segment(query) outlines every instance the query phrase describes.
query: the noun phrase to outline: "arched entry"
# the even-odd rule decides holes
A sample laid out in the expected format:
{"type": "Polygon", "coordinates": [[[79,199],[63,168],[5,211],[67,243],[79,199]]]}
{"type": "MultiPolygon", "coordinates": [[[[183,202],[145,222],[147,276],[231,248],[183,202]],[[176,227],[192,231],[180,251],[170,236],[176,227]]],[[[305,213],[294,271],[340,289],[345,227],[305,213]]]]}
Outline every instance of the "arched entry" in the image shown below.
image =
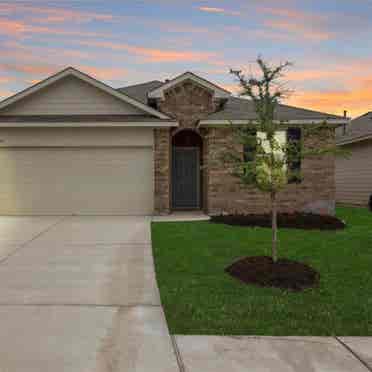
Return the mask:
{"type": "Polygon", "coordinates": [[[200,209],[202,206],[202,179],[201,174],[202,150],[203,142],[201,136],[195,130],[189,129],[183,129],[175,133],[172,139],[172,209],[200,209]]]}

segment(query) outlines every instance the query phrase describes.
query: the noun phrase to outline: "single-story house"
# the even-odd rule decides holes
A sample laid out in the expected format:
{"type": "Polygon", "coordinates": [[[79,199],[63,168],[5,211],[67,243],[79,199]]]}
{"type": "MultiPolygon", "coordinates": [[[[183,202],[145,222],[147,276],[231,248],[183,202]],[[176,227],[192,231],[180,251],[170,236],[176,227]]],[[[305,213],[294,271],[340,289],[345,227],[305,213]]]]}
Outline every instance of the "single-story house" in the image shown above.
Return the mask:
{"type": "Polygon", "coordinates": [[[351,121],[349,125],[344,126],[337,129],[336,143],[340,148],[344,150],[344,154],[338,155],[336,159],[336,199],[339,203],[352,205],[367,206],[372,195],[372,112],[368,112],[363,115],[351,121]]]}
{"type": "MultiPolygon", "coordinates": [[[[115,89],[73,68],[69,67],[50,77],[0,102],[0,214],[18,215],[87,214],[126,214],[139,215],[162,214],[181,209],[198,209],[210,214],[225,212],[261,213],[269,208],[269,198],[254,188],[244,188],[223,166],[211,161],[211,154],[221,153],[232,144],[232,131],[228,124],[238,125],[256,117],[251,101],[233,96],[228,91],[192,73],[188,72],[167,81],[154,81],[115,89]]],[[[301,165],[304,177],[303,182],[290,184],[280,197],[282,211],[304,211],[333,214],[335,201],[334,159],[331,155],[304,160],[301,165]]],[[[346,121],[342,117],[280,104],[276,112],[276,119],[285,122],[286,129],[297,128],[297,135],[302,126],[328,121],[331,127],[327,133],[308,139],[304,146],[313,146],[334,141],[334,128],[346,121]]]]}

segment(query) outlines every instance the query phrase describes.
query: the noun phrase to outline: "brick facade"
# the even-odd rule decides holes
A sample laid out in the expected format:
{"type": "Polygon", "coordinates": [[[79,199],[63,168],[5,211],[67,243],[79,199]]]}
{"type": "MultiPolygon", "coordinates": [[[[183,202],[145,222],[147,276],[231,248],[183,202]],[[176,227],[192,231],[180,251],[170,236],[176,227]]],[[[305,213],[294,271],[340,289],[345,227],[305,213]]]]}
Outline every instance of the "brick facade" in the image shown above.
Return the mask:
{"type": "Polygon", "coordinates": [[[168,214],[170,211],[170,154],[171,150],[170,141],[170,131],[167,127],[166,129],[154,129],[154,209],[156,214],[168,214]]]}
{"type": "MultiPolygon", "coordinates": [[[[229,213],[260,213],[268,211],[270,206],[269,196],[250,186],[242,185],[237,178],[231,176],[226,168],[214,160],[229,147],[233,145],[231,129],[227,128],[202,128],[199,133],[203,139],[203,172],[202,177],[203,187],[202,198],[204,211],[210,214],[229,213]]],[[[325,214],[334,214],[335,191],[334,172],[334,159],[332,155],[303,159],[302,166],[303,181],[299,184],[290,184],[280,194],[280,211],[286,212],[303,211],[325,214]]],[[[190,81],[185,82],[165,92],[165,100],[157,102],[157,108],[161,111],[178,120],[181,128],[195,128],[199,121],[218,108],[219,102],[213,101],[211,92],[190,81]]],[[[171,138],[173,133],[180,128],[172,129],[154,129],[155,153],[155,212],[159,214],[171,212],[171,138]]],[[[330,129],[305,140],[305,147],[309,148],[315,145],[333,143],[334,139],[334,131],[330,129]]]]}
{"type": "Polygon", "coordinates": [[[158,109],[162,112],[177,120],[180,128],[195,128],[199,121],[207,116],[211,113],[215,112],[217,108],[217,103],[213,99],[213,93],[198,85],[190,81],[186,81],[174,87],[165,92],[164,96],[165,99],[158,102],[158,109]]]}
{"type": "MultiPolygon", "coordinates": [[[[304,159],[301,166],[303,179],[300,184],[290,184],[280,193],[279,198],[280,212],[286,212],[303,211],[324,214],[333,214],[335,206],[334,158],[332,154],[322,157],[318,156],[304,159]]],[[[269,195],[262,192],[251,186],[241,184],[238,179],[230,175],[228,170],[224,167],[219,166],[213,159],[208,168],[208,214],[233,213],[263,213],[268,211],[270,207],[269,195]]],[[[232,145],[232,138],[231,129],[210,128],[205,140],[208,142],[209,156],[215,159],[232,145]]],[[[332,143],[334,139],[334,131],[330,129],[306,139],[304,144],[305,148],[310,148],[314,145],[332,143]]]]}

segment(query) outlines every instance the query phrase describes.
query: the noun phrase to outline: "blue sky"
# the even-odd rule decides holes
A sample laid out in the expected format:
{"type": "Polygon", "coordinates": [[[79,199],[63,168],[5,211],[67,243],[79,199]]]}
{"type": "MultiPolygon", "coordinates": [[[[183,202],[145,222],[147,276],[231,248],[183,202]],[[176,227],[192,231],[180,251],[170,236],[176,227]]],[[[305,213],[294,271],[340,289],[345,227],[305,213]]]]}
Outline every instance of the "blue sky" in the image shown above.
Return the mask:
{"type": "Polygon", "coordinates": [[[0,1],[0,97],[5,97],[36,82],[69,65],[74,66],[115,87],[155,79],[171,78],[188,69],[235,92],[238,87],[228,72],[229,68],[242,69],[248,73],[255,73],[255,60],[258,55],[272,63],[288,60],[294,63],[285,79],[286,84],[293,92],[287,103],[340,114],[345,108],[352,117],[372,109],[372,40],[372,0],[304,1],[215,0],[210,1],[173,0],[69,1],[0,1]]]}

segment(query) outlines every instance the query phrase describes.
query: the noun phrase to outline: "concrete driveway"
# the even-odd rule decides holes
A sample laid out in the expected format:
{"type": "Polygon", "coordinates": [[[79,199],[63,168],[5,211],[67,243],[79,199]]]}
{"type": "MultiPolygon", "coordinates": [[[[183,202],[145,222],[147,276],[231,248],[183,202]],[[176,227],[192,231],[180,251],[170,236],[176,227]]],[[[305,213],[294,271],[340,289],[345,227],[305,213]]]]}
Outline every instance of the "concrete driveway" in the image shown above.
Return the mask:
{"type": "Polygon", "coordinates": [[[35,372],[49,371],[60,372],[152,371],[171,372],[178,371],[177,362],[160,303],[159,295],[155,279],[150,236],[150,219],[143,217],[0,217],[0,371],[35,372]]]}

